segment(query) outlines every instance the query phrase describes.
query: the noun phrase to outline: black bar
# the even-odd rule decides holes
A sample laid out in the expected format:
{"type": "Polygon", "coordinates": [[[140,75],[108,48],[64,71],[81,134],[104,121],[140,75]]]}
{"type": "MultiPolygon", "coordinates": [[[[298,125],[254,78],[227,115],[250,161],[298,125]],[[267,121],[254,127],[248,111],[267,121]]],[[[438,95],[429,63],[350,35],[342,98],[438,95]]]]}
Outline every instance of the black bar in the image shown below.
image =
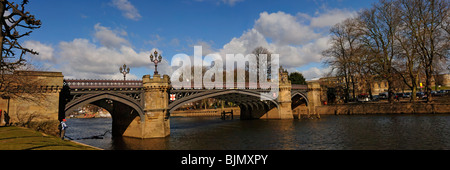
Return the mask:
{"type": "Polygon", "coordinates": [[[263,169],[320,169],[329,168],[338,169],[342,168],[361,169],[390,169],[396,167],[403,169],[410,167],[416,168],[425,165],[426,169],[430,169],[446,167],[449,151],[318,151],[266,150],[262,151],[234,150],[230,151],[224,150],[211,150],[203,151],[199,150],[165,151],[157,150],[159,151],[2,151],[1,162],[6,163],[10,163],[16,161],[25,162],[30,165],[35,166],[40,163],[45,163],[57,167],[75,168],[79,167],[88,169],[105,168],[105,166],[126,166],[126,169],[138,168],[149,169],[168,169],[172,168],[181,169],[189,168],[196,169],[213,169],[217,168],[236,169],[250,168],[263,169]],[[194,161],[194,157],[214,158],[214,163],[194,161]],[[262,155],[266,158],[263,162],[263,159],[255,160],[256,155],[262,155]],[[230,159],[241,158],[239,163],[230,161],[230,159]],[[190,163],[185,162],[188,157],[190,157],[190,163]]]}

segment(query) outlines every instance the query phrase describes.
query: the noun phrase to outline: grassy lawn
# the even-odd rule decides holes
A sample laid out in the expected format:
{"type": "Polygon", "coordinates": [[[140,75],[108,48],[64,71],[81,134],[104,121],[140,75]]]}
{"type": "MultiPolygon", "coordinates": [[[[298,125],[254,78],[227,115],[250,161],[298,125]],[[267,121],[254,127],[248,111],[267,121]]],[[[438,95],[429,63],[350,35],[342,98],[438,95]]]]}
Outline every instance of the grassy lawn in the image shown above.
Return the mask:
{"type": "Polygon", "coordinates": [[[52,136],[46,135],[36,131],[30,129],[19,127],[0,127],[0,150],[95,150],[97,149],[87,146],[86,146],[69,141],[64,141],[59,138],[52,136]]]}

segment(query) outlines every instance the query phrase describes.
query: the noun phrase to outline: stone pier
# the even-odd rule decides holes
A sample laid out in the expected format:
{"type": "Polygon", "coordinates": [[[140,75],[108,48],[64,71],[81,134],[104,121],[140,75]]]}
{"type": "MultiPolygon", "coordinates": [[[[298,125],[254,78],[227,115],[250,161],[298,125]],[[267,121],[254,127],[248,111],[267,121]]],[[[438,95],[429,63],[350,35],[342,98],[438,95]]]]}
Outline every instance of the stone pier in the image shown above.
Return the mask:
{"type": "Polygon", "coordinates": [[[168,75],[165,75],[161,78],[160,74],[155,74],[152,79],[149,75],[143,76],[143,82],[145,102],[144,113],[145,111],[145,120],[141,121],[144,125],[142,127],[142,138],[156,138],[165,137],[170,135],[170,122],[168,108],[168,90],[170,87],[170,79],[168,75]]]}
{"type": "Polygon", "coordinates": [[[317,107],[322,106],[320,99],[321,90],[320,85],[318,81],[309,81],[308,83],[307,81],[308,90],[307,94],[309,102],[308,109],[308,117],[315,117],[319,118],[320,116],[320,115],[317,111],[317,107]]]}
{"type": "Polygon", "coordinates": [[[279,106],[270,110],[264,115],[259,119],[294,119],[294,117],[291,106],[292,103],[291,98],[291,83],[288,79],[288,73],[287,71],[280,68],[279,75],[279,91],[277,101],[279,106]]]}

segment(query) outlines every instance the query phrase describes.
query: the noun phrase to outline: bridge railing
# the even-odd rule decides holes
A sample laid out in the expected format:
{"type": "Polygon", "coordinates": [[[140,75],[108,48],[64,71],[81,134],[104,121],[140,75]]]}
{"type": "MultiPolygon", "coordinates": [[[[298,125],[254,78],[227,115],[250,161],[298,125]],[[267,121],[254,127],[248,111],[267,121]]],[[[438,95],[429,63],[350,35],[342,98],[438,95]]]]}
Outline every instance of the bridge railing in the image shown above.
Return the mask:
{"type": "Polygon", "coordinates": [[[64,85],[66,85],[70,87],[71,88],[77,89],[82,88],[142,88],[143,85],[142,80],[92,80],[77,80],[71,79],[73,80],[67,79],[69,80],[64,80],[64,85]]]}
{"type": "MultiPolygon", "coordinates": [[[[190,82],[191,85],[187,87],[181,87],[173,86],[174,89],[263,89],[268,90],[272,89],[268,86],[263,86],[259,83],[239,82],[235,82],[229,88],[229,83],[228,85],[225,81],[223,84],[223,86],[217,87],[213,87],[216,85],[213,83],[205,83],[201,84],[201,88],[197,88],[195,87],[193,82],[190,82]]],[[[306,90],[308,89],[307,85],[293,84],[291,86],[292,91],[293,90],[306,90]]]]}
{"type": "Polygon", "coordinates": [[[307,90],[308,89],[307,85],[293,84],[291,86],[292,91],[293,90],[307,90]]]}
{"type": "Polygon", "coordinates": [[[226,83],[228,82],[223,82],[222,84],[208,83],[200,83],[202,84],[196,86],[196,84],[195,83],[191,81],[189,84],[189,85],[186,86],[186,84],[175,86],[177,85],[172,85],[172,88],[179,90],[182,89],[262,89],[269,90],[271,89],[269,85],[264,85],[259,83],[241,82],[234,82],[231,84],[226,83]]]}
{"type": "MultiPolygon", "coordinates": [[[[92,80],[72,79],[66,79],[63,83],[71,88],[126,88],[142,88],[143,86],[142,80],[92,80]]],[[[267,87],[261,87],[259,83],[251,83],[247,82],[243,83],[234,82],[234,84],[232,88],[237,89],[260,89],[262,88],[268,90],[267,87]]],[[[215,86],[212,84],[202,84],[201,88],[197,89],[224,89],[229,88],[227,84],[223,82],[223,87],[217,88],[210,88],[215,86]]],[[[307,85],[292,84],[291,90],[307,90],[307,85]]],[[[193,82],[190,82],[191,86],[186,88],[180,87],[172,87],[175,89],[196,89],[193,82]]]]}

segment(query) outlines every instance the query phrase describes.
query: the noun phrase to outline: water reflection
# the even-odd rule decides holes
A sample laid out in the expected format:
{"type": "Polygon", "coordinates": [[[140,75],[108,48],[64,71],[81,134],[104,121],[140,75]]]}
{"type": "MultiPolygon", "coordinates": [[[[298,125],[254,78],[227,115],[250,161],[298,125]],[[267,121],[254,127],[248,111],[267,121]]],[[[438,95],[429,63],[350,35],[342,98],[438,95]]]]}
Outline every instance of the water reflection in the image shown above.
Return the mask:
{"type": "MultiPolygon", "coordinates": [[[[224,121],[217,118],[171,118],[171,135],[165,138],[153,139],[139,139],[123,137],[116,138],[106,135],[104,139],[96,139],[78,140],[80,142],[106,149],[121,150],[227,150],[317,150],[325,149],[340,150],[354,149],[358,150],[387,149],[450,149],[450,115],[420,115],[390,116],[386,115],[360,116],[324,116],[318,120],[228,120],[224,121]]],[[[70,127],[66,134],[74,138],[80,138],[92,135],[102,134],[106,131],[111,129],[111,119],[69,119],[68,123],[70,127]]]]}
{"type": "Polygon", "coordinates": [[[114,138],[112,141],[112,150],[166,150],[168,147],[169,143],[167,139],[166,138],[148,139],[143,139],[124,137],[120,137],[122,138],[114,138]]]}

